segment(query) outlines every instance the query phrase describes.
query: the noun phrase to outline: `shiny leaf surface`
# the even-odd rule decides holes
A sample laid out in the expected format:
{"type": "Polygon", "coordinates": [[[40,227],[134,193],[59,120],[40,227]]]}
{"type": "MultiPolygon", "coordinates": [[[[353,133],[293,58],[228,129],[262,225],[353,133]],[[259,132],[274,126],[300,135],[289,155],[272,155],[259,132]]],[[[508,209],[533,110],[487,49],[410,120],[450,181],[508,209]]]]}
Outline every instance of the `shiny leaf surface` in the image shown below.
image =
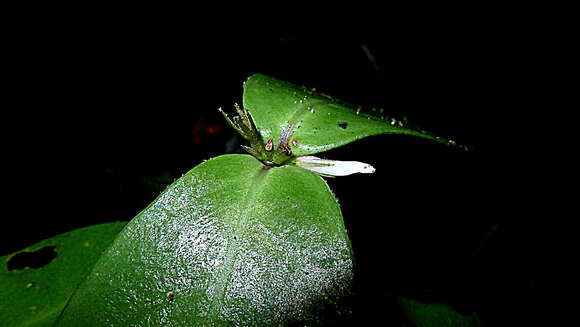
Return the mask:
{"type": "Polygon", "coordinates": [[[350,104],[345,103],[326,95],[315,92],[307,88],[299,86],[264,75],[257,74],[250,77],[244,85],[244,106],[250,113],[256,126],[262,135],[265,143],[272,138],[275,149],[290,147],[293,155],[300,156],[313,154],[341,146],[365,137],[380,134],[405,134],[430,139],[445,144],[455,145],[454,141],[435,136],[426,131],[408,126],[406,122],[386,116],[378,116],[367,112],[350,104]]]}
{"type": "Polygon", "coordinates": [[[126,224],[125,222],[102,224],[83,228],[59,235],[37,243],[11,255],[0,257],[0,326],[8,327],[13,326],[52,326],[79,284],[90,272],[94,264],[117,235],[126,224]]]}
{"type": "Polygon", "coordinates": [[[340,300],[349,293],[352,276],[352,252],[337,202],[324,181],[312,172],[294,166],[266,167],[250,155],[225,155],[204,162],[176,181],[147,208],[131,221],[96,265],[92,273],[74,295],[57,325],[62,326],[155,326],[159,325],[182,326],[262,326],[285,325],[301,322],[312,324],[323,323],[333,315],[344,314],[340,300]]]}

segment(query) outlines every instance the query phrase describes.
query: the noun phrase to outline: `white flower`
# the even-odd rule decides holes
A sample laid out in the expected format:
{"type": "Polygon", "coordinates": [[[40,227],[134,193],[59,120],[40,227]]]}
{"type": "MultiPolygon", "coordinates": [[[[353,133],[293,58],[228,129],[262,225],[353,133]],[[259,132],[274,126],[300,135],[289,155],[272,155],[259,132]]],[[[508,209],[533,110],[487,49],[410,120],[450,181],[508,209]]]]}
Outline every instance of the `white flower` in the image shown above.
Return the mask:
{"type": "Polygon", "coordinates": [[[296,165],[304,168],[324,176],[345,176],[357,173],[375,173],[375,168],[369,164],[356,161],[342,161],[322,159],[314,156],[301,156],[296,159],[296,165]]]}

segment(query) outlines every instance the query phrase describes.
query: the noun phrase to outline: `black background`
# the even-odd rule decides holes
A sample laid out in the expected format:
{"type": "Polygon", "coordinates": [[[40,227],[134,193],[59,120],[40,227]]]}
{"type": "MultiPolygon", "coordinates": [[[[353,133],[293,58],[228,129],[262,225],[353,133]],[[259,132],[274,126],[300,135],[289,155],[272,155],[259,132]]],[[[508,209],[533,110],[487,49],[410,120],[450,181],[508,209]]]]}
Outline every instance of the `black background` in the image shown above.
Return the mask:
{"type": "Polygon", "coordinates": [[[395,294],[427,301],[448,303],[463,313],[476,312],[492,325],[519,325],[536,318],[541,276],[538,267],[544,258],[540,242],[545,226],[527,217],[534,200],[526,176],[525,133],[514,130],[518,118],[544,106],[547,100],[538,83],[545,74],[538,62],[539,46],[534,42],[543,32],[534,24],[478,13],[410,15],[365,29],[338,32],[331,29],[303,32],[291,30],[264,33],[265,28],[250,30],[241,22],[224,32],[214,32],[217,23],[192,27],[191,18],[129,15],[94,15],[87,13],[21,21],[12,25],[4,66],[9,71],[4,128],[11,131],[6,138],[6,187],[0,255],[11,253],[44,238],[91,224],[131,219],[175,179],[204,160],[228,152],[238,152],[237,138],[215,109],[241,102],[243,81],[253,73],[262,73],[315,89],[367,108],[383,108],[387,114],[402,118],[472,148],[466,152],[406,136],[371,137],[324,154],[327,158],[371,162],[378,173],[327,180],[341,204],[358,263],[360,292],[367,301],[358,304],[357,314],[396,320],[397,311],[384,302],[395,294]]]}

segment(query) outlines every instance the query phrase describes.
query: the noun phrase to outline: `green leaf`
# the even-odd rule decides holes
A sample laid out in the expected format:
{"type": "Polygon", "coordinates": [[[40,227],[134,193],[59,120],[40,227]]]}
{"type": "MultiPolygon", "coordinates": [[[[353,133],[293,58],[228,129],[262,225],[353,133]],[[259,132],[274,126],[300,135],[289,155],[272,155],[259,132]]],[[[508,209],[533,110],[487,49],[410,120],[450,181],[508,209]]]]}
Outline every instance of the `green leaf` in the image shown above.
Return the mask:
{"type": "Polygon", "coordinates": [[[322,323],[329,314],[346,314],[340,300],[349,295],[353,272],[352,252],[337,202],[324,181],[312,172],[295,166],[267,167],[250,155],[225,155],[204,162],[175,182],[148,207],[129,223],[96,265],[92,273],[78,289],[56,325],[63,326],[138,326],[161,325],[184,326],[274,326],[292,324],[297,322],[322,323]]]}
{"type": "Polygon", "coordinates": [[[481,322],[475,315],[471,316],[462,315],[445,305],[439,304],[427,304],[419,302],[406,298],[399,297],[399,302],[401,306],[405,320],[413,326],[416,327],[477,327],[482,326],[481,322]]]}
{"type": "Polygon", "coordinates": [[[90,272],[94,264],[126,223],[122,222],[104,224],[83,228],[59,235],[40,242],[13,254],[0,257],[0,326],[52,326],[56,319],[79,284],[90,272]]]}
{"type": "Polygon", "coordinates": [[[245,83],[243,96],[244,106],[250,113],[257,128],[262,135],[265,143],[269,140],[273,140],[274,148],[278,149],[284,144],[290,146],[293,155],[300,156],[313,154],[341,146],[368,136],[382,134],[406,134],[429,139],[445,144],[455,145],[454,141],[433,135],[423,130],[411,127],[403,121],[384,116],[379,117],[359,109],[354,106],[305,88],[264,75],[257,74],[250,77],[245,83]],[[283,136],[290,134],[290,138],[283,136]]]}

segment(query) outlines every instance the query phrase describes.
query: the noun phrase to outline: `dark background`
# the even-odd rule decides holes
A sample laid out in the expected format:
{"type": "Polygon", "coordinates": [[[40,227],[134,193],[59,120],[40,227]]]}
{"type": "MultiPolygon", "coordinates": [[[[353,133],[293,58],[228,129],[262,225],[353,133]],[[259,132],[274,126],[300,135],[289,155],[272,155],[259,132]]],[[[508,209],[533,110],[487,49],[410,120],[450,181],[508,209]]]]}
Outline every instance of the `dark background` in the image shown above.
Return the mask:
{"type": "Polygon", "coordinates": [[[10,71],[6,109],[13,114],[2,119],[5,130],[17,127],[6,138],[6,185],[10,197],[5,197],[0,255],[11,253],[44,238],[92,224],[131,219],[174,180],[204,160],[224,153],[239,152],[238,139],[215,109],[241,102],[243,80],[257,72],[304,85],[367,108],[383,108],[386,114],[401,118],[472,148],[466,152],[406,136],[372,137],[323,154],[326,158],[371,162],[378,173],[327,180],[340,201],[359,267],[359,291],[367,301],[358,302],[357,315],[377,315],[388,322],[398,315],[395,307],[387,303],[396,294],[430,302],[448,303],[463,314],[477,313],[492,325],[522,325],[537,318],[543,249],[541,241],[544,225],[526,217],[533,195],[528,182],[523,150],[527,134],[514,131],[514,122],[522,115],[544,106],[547,101],[538,84],[544,73],[538,63],[538,48],[534,41],[542,32],[535,25],[488,15],[438,15],[407,16],[355,32],[319,31],[251,32],[242,23],[224,33],[212,32],[213,25],[192,28],[189,20],[153,17],[81,15],[13,24],[4,67],[10,71]]]}

